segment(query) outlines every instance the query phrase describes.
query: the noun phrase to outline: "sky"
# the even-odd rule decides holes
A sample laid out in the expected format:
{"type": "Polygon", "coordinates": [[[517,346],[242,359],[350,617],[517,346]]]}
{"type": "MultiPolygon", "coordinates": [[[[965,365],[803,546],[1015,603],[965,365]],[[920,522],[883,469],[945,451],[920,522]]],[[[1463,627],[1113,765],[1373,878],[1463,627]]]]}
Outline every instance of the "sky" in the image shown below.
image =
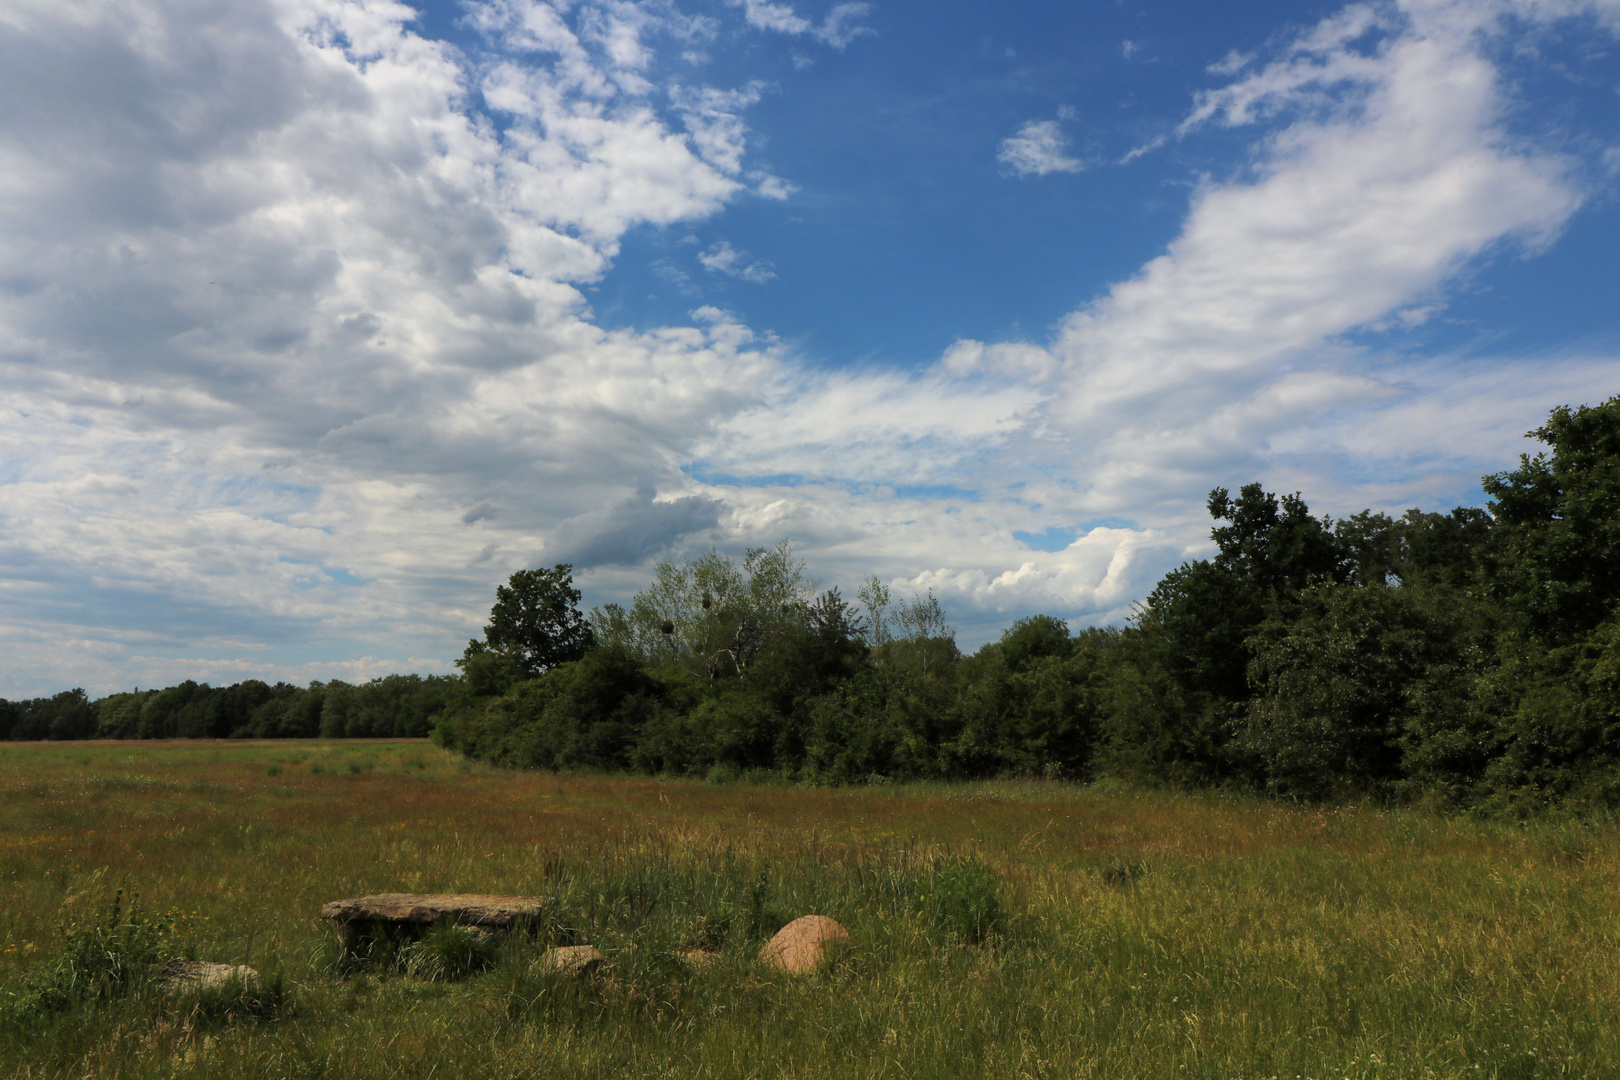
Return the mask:
{"type": "Polygon", "coordinates": [[[1483,504],[1480,476],[1513,467],[1550,409],[1620,394],[1620,0],[1398,0],[1392,3],[653,0],[0,0],[0,697],[239,679],[359,681],[392,672],[448,672],[512,571],[569,561],[587,606],[629,599],[661,560],[791,542],[817,580],[848,595],[874,574],[901,596],[934,592],[969,649],[1037,611],[1084,625],[1122,623],[1168,568],[1209,553],[1208,491],[1258,481],[1330,515],[1483,504]]]}

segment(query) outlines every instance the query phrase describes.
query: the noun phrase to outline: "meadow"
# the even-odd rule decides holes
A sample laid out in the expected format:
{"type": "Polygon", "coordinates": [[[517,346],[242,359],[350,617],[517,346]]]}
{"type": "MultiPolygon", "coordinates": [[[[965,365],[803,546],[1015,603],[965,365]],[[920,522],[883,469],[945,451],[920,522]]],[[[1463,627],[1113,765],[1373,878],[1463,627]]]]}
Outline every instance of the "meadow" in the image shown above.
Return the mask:
{"type": "Polygon", "coordinates": [[[1620,843],[1604,824],[1549,820],[1524,825],[1364,807],[1312,808],[1243,797],[1015,781],[829,788],[502,771],[415,741],[190,741],[8,744],[0,756],[0,1075],[11,1077],[777,1077],[1460,1078],[1608,1077],[1620,1071],[1620,843]],[[250,964],[285,989],[275,1007],[257,1012],[184,1008],[149,987],[47,1013],[18,1011],[28,985],[60,958],[68,924],[93,925],[121,887],[151,919],[172,923],[167,947],[201,959],[250,964]],[[317,913],[323,901],[381,891],[481,891],[546,896],[552,914],[538,941],[515,936],[472,977],[434,980],[390,966],[345,967],[317,913]],[[789,918],[814,912],[839,918],[858,945],[813,976],[775,974],[753,961],[760,943],[789,918]],[[547,943],[586,941],[608,954],[612,977],[579,983],[535,974],[532,962],[547,943]],[[994,923],[977,931],[958,920],[964,891],[993,901],[994,923]],[[718,962],[698,968],[680,959],[694,945],[719,950],[718,962]]]}

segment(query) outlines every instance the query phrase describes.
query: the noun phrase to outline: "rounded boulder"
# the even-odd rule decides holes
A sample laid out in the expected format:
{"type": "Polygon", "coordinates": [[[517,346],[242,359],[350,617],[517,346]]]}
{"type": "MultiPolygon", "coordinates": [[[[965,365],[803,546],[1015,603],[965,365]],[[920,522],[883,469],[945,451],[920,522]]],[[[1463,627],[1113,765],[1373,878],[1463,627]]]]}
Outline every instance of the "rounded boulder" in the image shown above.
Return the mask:
{"type": "Polygon", "coordinates": [[[761,948],[759,957],[765,964],[790,973],[803,973],[813,971],[825,961],[832,950],[850,942],[850,934],[842,925],[830,917],[818,915],[806,915],[786,925],[761,948]]]}

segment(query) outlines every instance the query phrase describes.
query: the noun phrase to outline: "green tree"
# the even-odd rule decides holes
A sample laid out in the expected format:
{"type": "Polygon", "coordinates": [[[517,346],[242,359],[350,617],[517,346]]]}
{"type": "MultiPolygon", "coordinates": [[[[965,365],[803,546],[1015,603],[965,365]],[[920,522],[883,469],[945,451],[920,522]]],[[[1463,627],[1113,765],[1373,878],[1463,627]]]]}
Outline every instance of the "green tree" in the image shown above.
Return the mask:
{"type": "MultiPolygon", "coordinates": [[[[1301,590],[1286,608],[1278,606],[1250,638],[1250,677],[1256,693],[1240,726],[1240,743],[1262,762],[1267,787],[1279,793],[1317,797],[1337,792],[1371,790],[1390,785],[1405,776],[1412,734],[1460,734],[1454,715],[1434,707],[1467,700],[1466,680],[1460,686],[1455,674],[1471,675],[1468,634],[1468,601],[1448,590],[1436,593],[1417,587],[1355,587],[1323,580],[1301,590]],[[1444,699],[1432,691],[1444,686],[1444,699]]],[[[1426,759],[1429,768],[1443,763],[1426,759]]]]}
{"type": "Polygon", "coordinates": [[[514,572],[507,585],[498,586],[489,624],[484,627],[484,641],[471,640],[459,664],[464,670],[482,654],[493,653],[512,663],[524,676],[533,678],[559,665],[582,658],[594,644],[592,629],[578,608],[581,593],[573,587],[572,566],[566,563],[547,568],[514,572]]]}
{"type": "Polygon", "coordinates": [[[786,540],[775,547],[750,549],[740,564],[715,550],[679,563],[668,560],[658,563],[652,585],[635,596],[629,610],[610,604],[592,612],[591,624],[600,640],[626,645],[653,666],[674,666],[711,680],[740,677],[758,658],[771,641],[790,627],[804,624],[816,586],[786,540]]]}
{"type": "Polygon", "coordinates": [[[1584,634],[1611,616],[1620,600],[1620,395],[1595,406],[1554,408],[1546,424],[1528,433],[1551,447],[1551,453],[1521,456],[1519,469],[1485,477],[1483,483],[1496,523],[1486,567],[1494,596],[1525,619],[1530,632],[1552,643],[1564,643],[1584,634]]]}

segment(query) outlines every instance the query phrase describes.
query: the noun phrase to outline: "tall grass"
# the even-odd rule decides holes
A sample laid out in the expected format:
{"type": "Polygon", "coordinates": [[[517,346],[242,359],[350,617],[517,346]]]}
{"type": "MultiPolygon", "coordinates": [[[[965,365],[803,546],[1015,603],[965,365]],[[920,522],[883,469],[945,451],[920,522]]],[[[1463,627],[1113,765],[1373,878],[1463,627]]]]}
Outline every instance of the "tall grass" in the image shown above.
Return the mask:
{"type": "Polygon", "coordinates": [[[165,949],[286,974],[276,1009],[199,1010],[150,992],[87,996],[41,1022],[3,1028],[0,1075],[35,1077],[821,1077],[1602,1077],[1620,1074],[1619,847],[1610,828],[1572,822],[1517,826],[1359,808],[1303,809],[1245,799],[1019,782],[826,790],[751,784],[507,773],[464,764],[422,743],[321,743],[9,746],[0,767],[0,980],[15,993],[72,948],[63,926],[105,925],[108,902],[123,885],[171,925],[165,949]],[[453,929],[343,967],[316,915],[322,901],[371,892],[451,890],[533,894],[548,899],[539,927],[496,946],[453,929]],[[754,962],[760,943],[791,917],[830,914],[850,928],[858,946],[813,977],[782,976],[754,962]],[[609,961],[592,979],[560,978],[537,961],[549,946],[595,944],[609,961]]]}

